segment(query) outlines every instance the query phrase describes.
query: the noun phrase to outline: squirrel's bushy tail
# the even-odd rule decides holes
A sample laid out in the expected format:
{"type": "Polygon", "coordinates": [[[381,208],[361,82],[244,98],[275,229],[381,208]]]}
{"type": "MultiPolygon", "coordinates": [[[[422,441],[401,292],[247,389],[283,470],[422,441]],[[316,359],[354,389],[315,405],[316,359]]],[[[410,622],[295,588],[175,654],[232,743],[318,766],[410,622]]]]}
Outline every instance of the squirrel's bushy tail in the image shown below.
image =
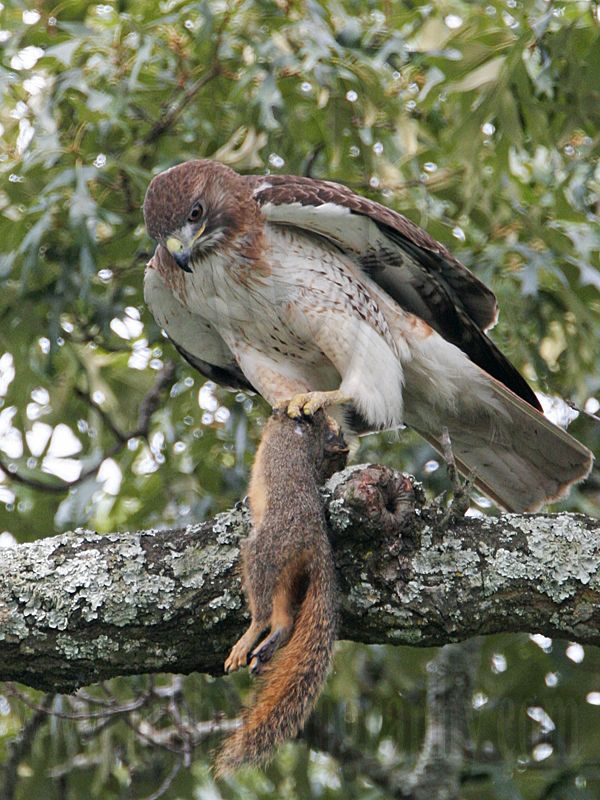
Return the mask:
{"type": "Polygon", "coordinates": [[[291,637],[287,643],[264,668],[253,704],[242,712],[242,726],[226,739],[219,752],[215,764],[215,775],[220,776],[232,772],[244,764],[258,764],[269,759],[278,745],[297,734],[302,727],[319,695],[329,670],[337,627],[337,608],[335,578],[332,555],[327,543],[327,553],[321,553],[312,561],[308,588],[296,619],[291,637]]]}

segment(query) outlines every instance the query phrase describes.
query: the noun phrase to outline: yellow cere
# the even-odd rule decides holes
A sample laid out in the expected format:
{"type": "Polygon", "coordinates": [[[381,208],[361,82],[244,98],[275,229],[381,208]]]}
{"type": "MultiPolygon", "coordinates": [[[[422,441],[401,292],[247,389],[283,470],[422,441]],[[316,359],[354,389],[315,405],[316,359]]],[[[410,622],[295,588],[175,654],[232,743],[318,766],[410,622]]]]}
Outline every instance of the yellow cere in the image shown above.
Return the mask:
{"type": "Polygon", "coordinates": [[[179,253],[184,250],[184,244],[177,238],[171,235],[166,241],[166,246],[168,250],[171,254],[179,253]]]}

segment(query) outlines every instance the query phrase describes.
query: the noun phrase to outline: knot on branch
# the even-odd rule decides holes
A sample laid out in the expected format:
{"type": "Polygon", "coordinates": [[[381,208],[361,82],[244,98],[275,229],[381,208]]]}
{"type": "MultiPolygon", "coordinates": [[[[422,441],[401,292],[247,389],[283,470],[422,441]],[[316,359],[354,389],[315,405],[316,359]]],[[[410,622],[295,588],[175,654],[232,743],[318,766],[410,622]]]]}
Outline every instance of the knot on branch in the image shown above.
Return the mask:
{"type": "Polygon", "coordinates": [[[346,470],[333,478],[327,487],[331,494],[329,505],[329,513],[335,539],[337,531],[360,522],[356,527],[356,540],[364,539],[372,542],[373,535],[395,537],[406,534],[413,527],[416,516],[415,512],[424,505],[424,497],[421,485],[411,476],[381,465],[363,465],[346,470]],[[346,519],[340,519],[337,514],[339,510],[346,519]]]}

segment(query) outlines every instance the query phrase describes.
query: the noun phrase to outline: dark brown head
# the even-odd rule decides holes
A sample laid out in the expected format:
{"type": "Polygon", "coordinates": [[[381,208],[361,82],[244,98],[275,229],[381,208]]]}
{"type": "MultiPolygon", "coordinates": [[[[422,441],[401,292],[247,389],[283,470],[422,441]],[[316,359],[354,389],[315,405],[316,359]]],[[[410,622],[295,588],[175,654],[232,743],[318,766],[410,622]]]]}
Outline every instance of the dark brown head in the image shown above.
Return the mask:
{"type": "Polygon", "coordinates": [[[193,160],[173,167],[155,176],[147,189],[143,207],[145,221],[149,235],[166,248],[181,268],[187,272],[206,255],[216,248],[225,248],[247,235],[259,215],[259,211],[244,178],[224,165],[209,160],[193,160]]]}

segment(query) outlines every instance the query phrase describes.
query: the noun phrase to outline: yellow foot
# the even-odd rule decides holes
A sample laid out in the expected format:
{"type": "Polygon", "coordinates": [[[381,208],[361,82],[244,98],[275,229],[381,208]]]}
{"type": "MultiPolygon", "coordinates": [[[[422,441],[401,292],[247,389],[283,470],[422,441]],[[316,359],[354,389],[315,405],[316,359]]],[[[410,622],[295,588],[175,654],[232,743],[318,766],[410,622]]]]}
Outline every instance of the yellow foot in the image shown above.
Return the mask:
{"type": "Polygon", "coordinates": [[[287,413],[290,418],[297,419],[306,416],[312,416],[319,410],[332,406],[350,402],[350,398],[346,397],[343,393],[338,390],[332,391],[317,391],[295,395],[291,400],[278,404],[278,407],[287,408],[287,413]]]}

